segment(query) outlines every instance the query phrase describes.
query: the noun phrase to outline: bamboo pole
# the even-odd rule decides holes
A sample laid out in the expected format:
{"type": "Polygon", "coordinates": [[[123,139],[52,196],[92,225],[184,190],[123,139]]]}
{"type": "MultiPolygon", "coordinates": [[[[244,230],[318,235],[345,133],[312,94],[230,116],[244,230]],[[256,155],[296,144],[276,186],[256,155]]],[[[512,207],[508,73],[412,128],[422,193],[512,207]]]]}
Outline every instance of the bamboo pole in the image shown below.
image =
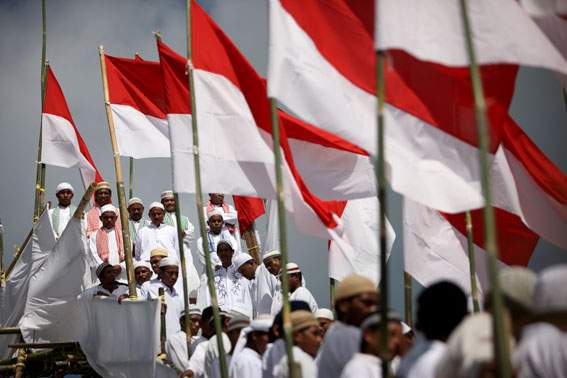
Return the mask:
{"type": "Polygon", "coordinates": [[[488,125],[486,117],[486,105],[484,100],[483,87],[479,68],[476,62],[475,53],[471,33],[471,29],[465,0],[460,0],[467,52],[469,57],[471,78],[472,82],[480,152],[481,173],[483,194],[486,202],[484,211],[485,233],[485,248],[489,255],[488,262],[489,274],[491,282],[491,300],[493,311],[493,327],[495,358],[498,370],[498,377],[507,378],[511,377],[511,371],[504,318],[503,304],[498,277],[497,259],[498,252],[495,228],[495,221],[494,212],[492,207],[489,171],[488,148],[489,144],[488,125]]]}
{"type": "Polygon", "coordinates": [[[289,298],[289,288],[287,270],[287,244],[285,218],[283,183],[283,177],[281,167],[280,145],[279,126],[277,111],[277,101],[271,97],[270,102],[273,142],[275,157],[277,187],[278,203],[278,212],[280,236],[281,268],[282,272],[280,276],[283,294],[283,330],[284,338],[288,360],[288,369],[292,378],[300,376],[300,371],[298,366],[293,359],[293,348],[291,317],[289,298]]]}
{"type": "Polygon", "coordinates": [[[335,302],[335,280],[332,278],[330,278],[330,304],[331,310],[336,319],[335,302]]]}
{"type": "Polygon", "coordinates": [[[111,142],[114,155],[114,160],[116,175],[116,181],[119,202],[120,218],[122,229],[122,235],[125,258],[130,299],[135,299],[137,298],[132,254],[128,220],[128,214],[126,204],[120,157],[118,150],[112,114],[110,105],[108,83],[103,45],[99,45],[99,52],[103,85],[105,106],[108,123],[111,142]]]}
{"type": "Polygon", "coordinates": [[[404,271],[404,300],[405,320],[406,324],[411,328],[413,328],[413,322],[412,299],[412,276],[408,273],[404,271]]]}
{"type": "Polygon", "coordinates": [[[0,335],[11,334],[19,334],[21,333],[19,327],[2,327],[4,328],[0,328],[0,335]]]}
{"type": "Polygon", "coordinates": [[[15,378],[22,378],[25,370],[26,364],[25,366],[27,352],[26,354],[25,349],[21,348],[17,350],[17,363],[15,364],[14,375],[15,378]]]}
{"type": "Polygon", "coordinates": [[[3,236],[4,230],[0,220],[0,278],[3,279],[4,277],[4,247],[3,236]]]}
{"type": "Polygon", "coordinates": [[[259,253],[259,249],[254,230],[254,228],[251,224],[243,234],[247,246],[248,252],[252,257],[256,263],[256,264],[260,265],[262,262],[259,253]]]}
{"type": "Polygon", "coordinates": [[[380,228],[379,236],[380,266],[380,311],[382,320],[380,326],[380,351],[379,355],[382,362],[382,377],[387,377],[389,372],[388,349],[387,315],[388,309],[388,281],[386,244],[386,210],[387,206],[386,197],[385,169],[384,146],[384,97],[385,93],[384,70],[384,51],[377,51],[377,118],[378,122],[377,145],[377,164],[378,198],[380,205],[380,212],[379,216],[380,228]]]}
{"type": "Polygon", "coordinates": [[[166,312],[165,295],[164,288],[160,287],[158,290],[158,294],[160,299],[160,303],[161,308],[160,313],[160,340],[161,352],[158,358],[162,360],[166,360],[166,351],[165,347],[166,343],[166,315],[165,310],[166,312]]]}
{"type": "MultiPolygon", "coordinates": [[[[207,239],[203,208],[200,167],[197,119],[197,114],[194,85],[194,74],[192,58],[191,8],[191,0],[187,0],[186,4],[187,20],[187,50],[190,98],[190,103],[192,115],[192,128],[196,190],[197,213],[199,218],[202,240],[204,241],[207,239]]],[[[208,248],[208,243],[203,242],[204,251],[206,262],[206,270],[207,278],[213,311],[213,320],[217,341],[221,373],[222,378],[228,378],[228,371],[223,342],[218,303],[216,292],[214,285],[214,277],[211,264],[210,252],[208,248]]]]}
{"type": "Polygon", "coordinates": [[[92,197],[98,185],[96,182],[92,182],[87,189],[81,200],[78,205],[73,215],[74,218],[80,219],[84,216],[83,215],[84,210],[92,197]]]}
{"type": "Polygon", "coordinates": [[[469,264],[469,268],[471,284],[471,288],[473,304],[473,312],[476,313],[480,311],[477,288],[476,278],[475,259],[474,247],[473,236],[473,229],[472,220],[471,216],[470,211],[466,211],[465,215],[466,219],[466,227],[468,244],[469,264]]]}
{"type": "Polygon", "coordinates": [[[129,159],[129,198],[130,200],[133,196],[133,176],[134,164],[134,160],[131,156],[129,159]]]}

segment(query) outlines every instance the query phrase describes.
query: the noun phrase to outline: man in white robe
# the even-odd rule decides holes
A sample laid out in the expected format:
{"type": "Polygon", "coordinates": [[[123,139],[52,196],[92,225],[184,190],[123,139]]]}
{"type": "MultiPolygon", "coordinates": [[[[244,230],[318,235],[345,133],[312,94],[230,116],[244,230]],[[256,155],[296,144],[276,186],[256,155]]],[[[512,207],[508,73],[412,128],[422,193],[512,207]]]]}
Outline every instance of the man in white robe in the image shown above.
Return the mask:
{"type": "MultiPolygon", "coordinates": [[[[165,214],[164,223],[172,227],[177,230],[177,221],[175,213],[175,200],[174,193],[168,190],[161,193],[161,202],[163,205],[166,213],[165,214]]],[[[184,233],[183,241],[184,247],[186,251],[190,251],[190,243],[194,241],[194,234],[195,228],[189,220],[187,216],[181,215],[181,227],[184,233]]]]}
{"type": "Polygon", "coordinates": [[[140,229],[149,225],[150,223],[147,219],[143,218],[144,207],[143,203],[141,199],[137,197],[132,197],[128,202],[127,210],[129,215],[128,218],[130,237],[131,242],[132,246],[132,250],[135,251],[136,238],[137,234],[140,229]]]}
{"type": "MultiPolygon", "coordinates": [[[[235,255],[240,254],[235,247],[237,244],[237,240],[230,234],[228,230],[223,230],[224,221],[222,212],[219,210],[214,210],[208,213],[207,222],[208,227],[207,236],[207,243],[213,269],[221,266],[221,262],[216,252],[216,246],[220,240],[229,240],[235,251],[235,255]]],[[[202,236],[197,240],[198,255],[202,273],[205,271],[206,259],[202,236]]]]}
{"type": "MultiPolygon", "coordinates": [[[[200,378],[204,377],[205,371],[204,373],[205,353],[210,339],[215,333],[210,321],[212,319],[213,315],[212,307],[208,307],[202,310],[201,321],[201,336],[206,340],[203,340],[195,346],[191,360],[190,358],[188,370],[192,372],[195,378],[200,378]]],[[[188,371],[183,372],[187,373],[188,371]]]]}
{"type": "Polygon", "coordinates": [[[379,357],[380,343],[380,333],[379,328],[381,319],[379,313],[373,313],[363,320],[360,328],[362,331],[362,344],[359,352],[355,353],[350,361],[345,366],[340,376],[342,378],[382,377],[382,363],[379,357]]]}
{"type": "Polygon", "coordinates": [[[346,276],[337,286],[335,294],[335,308],[337,319],[328,330],[322,345],[318,374],[318,378],[338,378],[346,364],[359,349],[361,340],[360,324],[367,315],[376,311],[378,302],[378,290],[372,281],[365,277],[356,275],[346,276]]]}
{"type": "Polygon", "coordinates": [[[152,268],[149,262],[145,261],[134,261],[134,273],[136,284],[136,288],[137,296],[140,297],[141,293],[141,288],[144,283],[151,281],[152,276],[153,272],[152,268]]]}
{"type": "MultiPolygon", "coordinates": [[[[167,359],[173,363],[180,371],[184,371],[189,370],[189,362],[187,344],[187,330],[185,320],[185,311],[183,310],[179,316],[180,330],[166,340],[166,351],[167,359]]],[[[193,305],[189,305],[191,339],[193,339],[197,334],[199,330],[199,324],[201,317],[201,311],[193,305]]],[[[195,351],[195,346],[193,342],[191,342],[193,354],[195,351]]]]}
{"type": "Polygon", "coordinates": [[[279,287],[277,278],[269,272],[264,265],[265,264],[258,265],[250,255],[246,253],[242,253],[233,258],[234,264],[240,274],[251,282],[250,291],[253,307],[256,315],[271,313],[272,299],[274,294],[279,287]]]}
{"type": "MultiPolygon", "coordinates": [[[[101,220],[100,222],[101,209],[104,205],[111,204],[111,197],[112,193],[110,184],[107,182],[99,182],[95,191],[94,198],[95,206],[90,209],[85,215],[85,223],[87,234],[87,238],[90,238],[91,234],[98,230],[102,225],[101,220]]],[[[116,223],[116,227],[121,234],[120,214],[118,212],[118,219],[116,223]]]]}
{"type": "Polygon", "coordinates": [[[331,310],[324,308],[319,308],[314,314],[314,315],[319,323],[319,324],[321,335],[324,339],[326,332],[330,326],[335,320],[334,316],[331,310]]]}
{"type": "MultiPolygon", "coordinates": [[[[238,214],[233,206],[224,201],[224,194],[220,193],[209,193],[209,199],[205,208],[203,207],[205,219],[208,219],[209,213],[216,210],[222,214],[224,223],[221,230],[229,232],[238,242],[241,239],[240,232],[238,228],[238,214]]],[[[236,252],[242,252],[240,243],[237,243],[234,247],[236,252]]],[[[210,230],[208,226],[206,230],[210,230]]]]}
{"type": "Polygon", "coordinates": [[[74,190],[71,184],[64,182],[56,186],[56,197],[58,200],[58,206],[48,210],[48,212],[56,239],[60,237],[67,224],[75,212],[76,208],[71,202],[74,195],[74,190]]]}
{"type": "Polygon", "coordinates": [[[115,280],[117,276],[116,271],[112,265],[106,262],[103,262],[97,266],[95,273],[101,284],[92,287],[86,290],[78,296],[78,300],[87,300],[96,296],[106,296],[116,298],[120,301],[127,298],[129,293],[128,286],[115,280]]]}
{"type": "Polygon", "coordinates": [[[137,243],[135,253],[135,259],[139,261],[149,261],[152,250],[157,248],[164,249],[168,252],[169,257],[173,257],[179,260],[178,241],[177,231],[172,227],[164,223],[165,211],[163,205],[158,202],[152,202],[148,214],[150,218],[151,222],[147,227],[140,229],[136,237],[137,243]]]}
{"type": "Polygon", "coordinates": [[[262,357],[269,341],[268,333],[273,320],[271,316],[268,318],[259,318],[252,321],[248,327],[241,331],[239,343],[233,352],[229,372],[229,376],[233,378],[262,378],[262,357]],[[244,347],[240,350],[239,345],[245,343],[244,347]]]}
{"type": "Polygon", "coordinates": [[[300,269],[296,263],[291,262],[286,265],[288,274],[289,292],[290,293],[289,297],[290,301],[294,300],[298,300],[303,301],[309,304],[312,313],[314,313],[318,310],[318,306],[316,301],[311,293],[307,288],[303,287],[302,280],[302,273],[300,269]]]}

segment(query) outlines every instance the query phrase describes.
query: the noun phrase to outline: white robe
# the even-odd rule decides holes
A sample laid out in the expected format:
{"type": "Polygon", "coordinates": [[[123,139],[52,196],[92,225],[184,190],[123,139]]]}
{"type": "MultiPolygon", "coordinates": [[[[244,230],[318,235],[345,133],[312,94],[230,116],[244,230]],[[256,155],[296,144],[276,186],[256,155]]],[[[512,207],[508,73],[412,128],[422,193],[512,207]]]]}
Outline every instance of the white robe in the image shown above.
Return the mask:
{"type": "Polygon", "coordinates": [[[273,378],[273,370],[275,365],[281,360],[283,356],[286,352],[285,347],[285,341],[280,338],[272,344],[268,344],[267,348],[262,358],[262,378],[273,378]]]}
{"type": "Polygon", "coordinates": [[[229,373],[230,378],[262,378],[262,356],[258,353],[252,349],[245,347],[232,361],[229,373]]]}
{"type": "MultiPolygon", "coordinates": [[[[216,246],[220,240],[230,240],[231,243],[235,251],[233,258],[237,256],[240,252],[235,249],[237,242],[235,238],[227,231],[223,231],[216,235],[210,232],[207,233],[207,240],[209,247],[209,251],[211,259],[211,265],[214,271],[214,267],[218,265],[222,265],[221,261],[216,252],[216,246]]],[[[204,250],[202,237],[200,237],[197,242],[198,256],[201,269],[201,273],[205,273],[206,259],[204,250]]]]}
{"type": "MultiPolygon", "coordinates": [[[[116,279],[122,282],[127,281],[127,278],[125,261],[120,262],[120,258],[116,236],[115,228],[109,229],[104,228],[103,230],[107,233],[109,250],[108,263],[112,265],[120,265],[122,269],[120,274],[116,279]]],[[[95,268],[104,262],[99,256],[96,244],[97,234],[102,231],[100,230],[95,231],[88,240],[89,250],[91,253],[92,260],[91,261],[91,268],[95,268]]]]}
{"type": "Polygon", "coordinates": [[[153,249],[160,248],[167,250],[169,256],[177,258],[179,260],[178,238],[176,229],[165,224],[161,224],[158,229],[152,222],[150,225],[139,230],[136,238],[137,242],[136,244],[135,259],[139,261],[149,261],[151,252],[153,249]]]}
{"type": "Polygon", "coordinates": [[[166,332],[167,338],[171,337],[181,329],[180,326],[179,320],[181,312],[184,308],[184,300],[182,293],[178,292],[175,288],[171,289],[161,282],[151,283],[148,281],[142,285],[141,292],[141,299],[154,299],[159,298],[159,288],[164,288],[164,292],[165,304],[167,305],[166,316],[166,332]]]}
{"type": "Polygon", "coordinates": [[[187,334],[181,330],[180,330],[173,335],[167,338],[165,347],[166,351],[167,359],[173,363],[173,365],[183,372],[189,369],[189,363],[187,345],[187,334]]]}
{"type": "Polygon", "coordinates": [[[337,320],[329,328],[326,333],[321,350],[321,355],[318,374],[318,378],[339,378],[344,367],[355,353],[359,351],[361,340],[361,330],[357,327],[349,325],[337,320]]]}
{"type": "Polygon", "coordinates": [[[63,207],[57,205],[56,208],[50,209],[48,210],[48,214],[51,221],[52,227],[54,226],[53,219],[53,213],[58,206],[59,209],[59,221],[58,230],[54,229],[55,237],[58,238],[62,233],[66,227],[67,224],[73,215],[71,212],[71,206],[63,207]]]}
{"type": "MultiPolygon", "coordinates": [[[[250,282],[238,273],[234,265],[230,265],[226,270],[223,266],[214,272],[214,283],[219,307],[224,311],[228,312],[234,307],[240,307],[246,310],[251,314],[253,313],[252,302],[250,294],[250,282]]],[[[211,305],[211,301],[208,286],[207,276],[204,273],[201,278],[201,283],[199,289],[199,293],[197,297],[197,306],[202,310],[211,305]]]]}
{"type": "Polygon", "coordinates": [[[355,353],[352,358],[346,365],[341,373],[340,378],[354,378],[377,377],[382,377],[381,359],[374,355],[359,353],[355,353]]]}
{"type": "Polygon", "coordinates": [[[198,345],[193,352],[192,356],[189,362],[189,369],[193,371],[195,378],[203,378],[205,375],[204,364],[205,366],[205,355],[209,341],[210,340],[206,340],[198,345]]]}
{"type": "Polygon", "coordinates": [[[303,301],[307,303],[308,303],[312,313],[314,313],[318,310],[318,306],[316,301],[312,295],[309,290],[302,286],[297,288],[294,292],[290,294],[289,299],[291,301],[303,301]]]}
{"type": "MultiPolygon", "coordinates": [[[[204,369],[205,373],[205,377],[210,378],[221,378],[220,360],[219,351],[216,335],[213,335],[207,344],[205,355],[204,369]]],[[[225,351],[225,358],[227,369],[230,364],[231,356],[227,354],[231,349],[231,344],[230,340],[226,334],[222,332],[223,347],[225,351]]]]}
{"type": "Polygon", "coordinates": [[[118,283],[118,288],[111,292],[108,290],[102,287],[102,285],[97,285],[90,288],[86,290],[77,297],[78,300],[89,299],[97,295],[96,293],[100,291],[101,292],[106,293],[110,297],[119,298],[122,294],[129,295],[129,290],[127,285],[122,283],[118,283]]]}
{"type": "Polygon", "coordinates": [[[254,279],[251,281],[250,292],[253,306],[256,316],[262,314],[271,314],[271,309],[274,295],[279,289],[279,283],[276,277],[268,271],[264,264],[260,264],[256,270],[254,279]]]}
{"type": "MultiPolygon", "coordinates": [[[[317,377],[317,366],[311,356],[295,345],[293,348],[293,356],[294,362],[299,363],[301,370],[301,377],[317,377]]],[[[289,371],[287,354],[284,354],[278,363],[274,366],[273,371],[273,378],[289,378],[289,371]]]]}
{"type": "Polygon", "coordinates": [[[443,356],[446,350],[446,343],[436,340],[432,340],[430,346],[427,351],[422,354],[415,362],[409,371],[407,378],[435,378],[437,365],[443,356]]]}

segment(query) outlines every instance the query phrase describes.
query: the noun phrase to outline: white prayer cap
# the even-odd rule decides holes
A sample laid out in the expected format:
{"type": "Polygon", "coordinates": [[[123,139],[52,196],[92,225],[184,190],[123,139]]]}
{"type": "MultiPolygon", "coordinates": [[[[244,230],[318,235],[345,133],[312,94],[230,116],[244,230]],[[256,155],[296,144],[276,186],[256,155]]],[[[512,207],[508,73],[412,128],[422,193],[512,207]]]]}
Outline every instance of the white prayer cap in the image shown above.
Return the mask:
{"type": "Polygon", "coordinates": [[[111,187],[109,183],[104,181],[102,182],[97,183],[97,188],[96,186],[95,192],[101,189],[106,189],[111,190],[111,187]]]}
{"type": "MultiPolygon", "coordinates": [[[[201,309],[194,304],[189,304],[189,315],[200,315],[202,314],[201,309]]],[[[185,309],[183,309],[180,314],[180,317],[184,317],[185,315],[185,309]]]]}
{"type": "Polygon", "coordinates": [[[273,324],[273,318],[271,315],[267,314],[264,314],[260,315],[255,319],[250,322],[250,327],[252,331],[263,332],[267,333],[273,324]]]}
{"type": "Polygon", "coordinates": [[[287,269],[287,273],[289,274],[293,274],[301,272],[301,271],[296,263],[290,262],[291,263],[287,263],[286,267],[287,269]]]}
{"type": "Polygon", "coordinates": [[[152,271],[152,268],[150,263],[146,261],[136,261],[134,264],[134,270],[135,270],[139,267],[144,267],[152,271]]]}
{"type": "Polygon", "coordinates": [[[160,196],[162,200],[163,199],[170,198],[174,198],[174,194],[173,191],[169,190],[162,192],[160,196]]]}
{"type": "Polygon", "coordinates": [[[567,311],[567,264],[560,264],[544,269],[539,275],[535,286],[533,300],[533,310],[535,314],[542,315],[567,311]]]}
{"type": "Polygon", "coordinates": [[[169,266],[179,266],[177,259],[176,259],[172,257],[164,257],[160,262],[160,268],[163,268],[169,266]]]}
{"type": "Polygon", "coordinates": [[[56,194],[63,190],[70,190],[74,195],[74,190],[71,184],[66,182],[61,182],[63,183],[58,184],[56,188],[56,194]]]}
{"type": "Polygon", "coordinates": [[[139,204],[143,206],[143,203],[141,199],[137,197],[132,197],[128,202],[128,207],[129,207],[134,204],[139,204]]]}
{"type": "Polygon", "coordinates": [[[229,332],[236,329],[240,329],[249,326],[250,322],[250,321],[249,317],[241,315],[240,315],[232,317],[229,321],[228,326],[228,330],[229,332]]]}
{"type": "Polygon", "coordinates": [[[157,208],[156,207],[161,209],[165,211],[165,209],[162,203],[158,202],[152,202],[150,205],[149,210],[150,212],[153,208],[157,208]]]}
{"type": "Polygon", "coordinates": [[[402,333],[403,335],[407,334],[412,331],[412,328],[408,326],[405,322],[401,322],[402,328],[402,333]]]}
{"type": "Polygon", "coordinates": [[[219,216],[223,217],[223,212],[219,209],[215,209],[209,212],[207,217],[207,221],[210,220],[211,217],[215,215],[221,215],[219,216]]]}
{"type": "Polygon", "coordinates": [[[105,268],[108,267],[112,267],[112,265],[107,262],[100,263],[97,267],[95,272],[97,277],[101,277],[100,276],[105,268]]]}
{"type": "Polygon", "coordinates": [[[499,279],[502,295],[507,299],[521,306],[526,310],[532,311],[533,295],[537,279],[537,275],[532,271],[520,266],[515,266],[504,269],[499,272],[499,279]]]}
{"type": "Polygon", "coordinates": [[[314,313],[315,318],[324,318],[329,320],[334,321],[334,316],[331,310],[324,308],[320,308],[314,313]]]}
{"type": "Polygon", "coordinates": [[[265,261],[270,258],[273,257],[277,256],[281,256],[281,252],[277,250],[272,250],[265,253],[264,253],[263,257],[263,261],[265,261]]]}
{"type": "Polygon", "coordinates": [[[233,263],[237,271],[243,264],[244,264],[253,259],[252,258],[248,253],[240,253],[233,259],[233,263]]]}
{"type": "Polygon", "coordinates": [[[113,213],[117,214],[117,209],[112,204],[108,204],[103,206],[102,205],[100,213],[101,215],[105,213],[106,212],[115,212],[113,213]]]}
{"type": "Polygon", "coordinates": [[[236,306],[237,307],[233,307],[230,311],[226,313],[226,315],[228,318],[232,318],[238,316],[244,316],[248,318],[250,318],[250,314],[249,311],[243,308],[236,306]]]}
{"type": "Polygon", "coordinates": [[[229,246],[230,246],[231,249],[234,250],[234,246],[233,248],[231,241],[228,239],[221,239],[217,244],[217,252],[218,250],[218,249],[221,244],[225,244],[229,246]]]}

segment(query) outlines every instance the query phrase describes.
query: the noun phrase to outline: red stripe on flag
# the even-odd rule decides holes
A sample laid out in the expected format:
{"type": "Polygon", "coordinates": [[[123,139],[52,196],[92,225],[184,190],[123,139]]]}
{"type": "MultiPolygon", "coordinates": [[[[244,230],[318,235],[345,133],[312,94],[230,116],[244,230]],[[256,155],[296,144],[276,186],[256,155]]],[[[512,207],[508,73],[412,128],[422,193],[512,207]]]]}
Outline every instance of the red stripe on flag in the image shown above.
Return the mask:
{"type": "Polygon", "coordinates": [[[265,213],[264,205],[262,199],[258,198],[242,196],[233,195],[234,204],[238,214],[239,227],[242,233],[248,229],[252,223],[259,217],[265,213]]]}

